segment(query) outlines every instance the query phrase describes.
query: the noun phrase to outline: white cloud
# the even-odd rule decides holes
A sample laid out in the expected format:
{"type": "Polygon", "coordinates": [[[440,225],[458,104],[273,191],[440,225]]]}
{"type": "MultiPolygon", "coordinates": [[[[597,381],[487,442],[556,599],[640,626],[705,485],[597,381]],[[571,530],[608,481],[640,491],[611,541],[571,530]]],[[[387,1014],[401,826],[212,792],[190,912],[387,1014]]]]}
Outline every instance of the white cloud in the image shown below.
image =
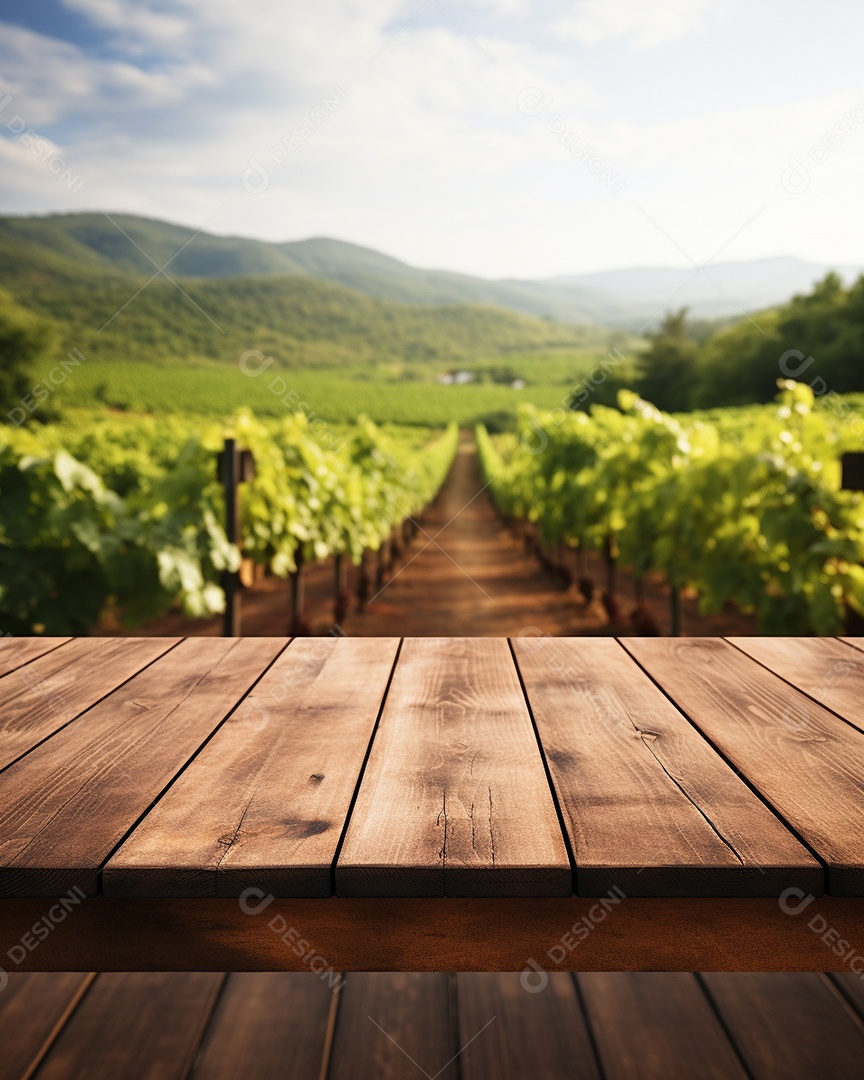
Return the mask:
{"type": "Polygon", "coordinates": [[[126,39],[133,36],[154,44],[165,45],[188,37],[193,28],[192,21],[177,14],[175,9],[186,5],[173,4],[174,11],[155,9],[152,4],[129,2],[125,0],[62,0],[66,7],[90,19],[95,25],[121,33],[126,39]]]}
{"type": "Polygon", "coordinates": [[[586,46],[619,39],[629,39],[635,49],[647,49],[683,38],[689,34],[704,30],[711,22],[723,16],[729,5],[718,0],[580,0],[572,13],[554,23],[554,29],[561,38],[574,41],[586,46]]]}
{"type": "Polygon", "coordinates": [[[184,63],[171,62],[149,69],[124,60],[93,59],[77,46],[12,25],[0,23],[0,86],[15,97],[21,113],[32,126],[51,124],[88,114],[115,113],[120,110],[149,109],[177,104],[193,90],[213,85],[216,77],[204,64],[195,61],[184,63]]]}
{"type": "MultiPolygon", "coordinates": [[[[440,0],[457,25],[430,6],[403,31],[422,0],[326,0],[301,12],[279,0],[177,0],[169,5],[128,0],[65,0],[105,31],[105,44],[96,52],[9,25],[0,32],[0,87],[15,94],[14,108],[37,130],[44,128],[84,182],[79,193],[69,193],[0,126],[0,164],[7,209],[122,209],[197,225],[221,207],[213,229],[279,239],[325,233],[383,248],[409,261],[501,276],[536,276],[640,261],[680,263],[681,259],[635,210],[637,202],[655,211],[685,247],[704,258],[764,201],[770,208],[736,244],[734,252],[817,254],[815,246],[829,235],[849,262],[853,230],[828,227],[858,206],[853,180],[864,148],[864,127],[814,174],[812,191],[796,204],[778,184],[789,156],[802,156],[864,91],[823,92],[810,69],[806,80],[784,82],[772,102],[709,109],[688,97],[687,77],[649,46],[699,34],[727,9],[695,0],[581,2],[568,14],[569,46],[542,28],[554,21],[554,5],[533,7],[528,19],[524,0],[477,0],[468,8],[440,0]],[[554,115],[585,138],[625,182],[623,192],[612,196],[547,126],[554,115]],[[268,160],[268,151],[337,85],[346,100],[279,165],[268,160]],[[666,101],[640,120],[640,109],[620,106],[642,100],[645,76],[657,75],[689,108],[677,112],[666,101]],[[591,67],[593,43],[614,42],[642,53],[612,70],[591,67]],[[265,194],[244,191],[240,176],[253,156],[271,172],[265,194]],[[518,110],[518,94],[533,86],[550,100],[538,114],[518,110]]],[[[681,50],[710,49],[710,33],[682,40],[681,50]]]]}

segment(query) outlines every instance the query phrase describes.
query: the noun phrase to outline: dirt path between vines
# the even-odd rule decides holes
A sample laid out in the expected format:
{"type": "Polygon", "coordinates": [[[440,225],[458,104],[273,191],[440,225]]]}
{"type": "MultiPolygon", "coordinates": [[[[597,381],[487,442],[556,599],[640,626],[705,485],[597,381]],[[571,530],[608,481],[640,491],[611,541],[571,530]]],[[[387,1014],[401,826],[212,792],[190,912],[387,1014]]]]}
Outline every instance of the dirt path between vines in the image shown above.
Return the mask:
{"type": "Polygon", "coordinates": [[[451,472],[435,503],[424,515],[422,527],[402,563],[361,615],[347,618],[343,627],[348,633],[376,636],[395,632],[413,636],[512,636],[534,632],[562,634],[594,629],[597,633],[603,625],[603,613],[576,609],[572,599],[548,576],[497,516],[483,482],[473,441],[462,438],[451,472]]]}
{"type": "MultiPolygon", "coordinates": [[[[595,581],[597,598],[588,604],[574,586],[567,590],[551,577],[498,517],[483,483],[473,439],[463,432],[454,465],[435,503],[423,514],[421,529],[383,586],[360,613],[352,596],[351,609],[336,631],[353,636],[518,636],[522,634],[624,634],[637,632],[627,619],[636,602],[633,585],[626,573],[619,574],[618,601],[622,617],[613,625],[599,600],[605,573],[598,557],[587,558],[587,575],[595,581]]],[[[280,635],[288,633],[288,590],[285,582],[270,579],[243,593],[243,635],[280,635]]],[[[306,573],[306,618],[314,633],[333,632],[331,565],[311,566],[306,573]]],[[[732,610],[711,618],[699,616],[694,600],[684,601],[684,633],[692,635],[746,634],[755,632],[753,621],[732,610]]],[[[211,635],[220,633],[219,620],[190,620],[176,615],[157,620],[136,633],[211,635]]],[[[648,582],[645,603],[661,633],[670,632],[668,592],[662,582],[648,582]]],[[[352,568],[348,586],[356,588],[357,571],[352,568]]]]}
{"type": "MultiPolygon", "coordinates": [[[[574,586],[566,590],[541,567],[536,558],[498,517],[484,484],[473,439],[463,434],[453,467],[435,504],[425,513],[420,532],[402,564],[362,614],[347,618],[342,627],[350,635],[379,636],[396,633],[408,636],[499,636],[633,633],[626,617],[636,604],[632,583],[626,574],[620,574],[618,600],[622,615],[619,625],[613,625],[599,599],[606,571],[597,557],[586,560],[587,574],[595,582],[597,599],[588,604],[574,586]]],[[[694,602],[685,602],[684,631],[694,634],[754,633],[751,621],[732,611],[711,619],[699,617],[694,602]]],[[[645,606],[650,610],[661,632],[669,633],[669,603],[666,588],[657,581],[647,587],[645,606]]]]}

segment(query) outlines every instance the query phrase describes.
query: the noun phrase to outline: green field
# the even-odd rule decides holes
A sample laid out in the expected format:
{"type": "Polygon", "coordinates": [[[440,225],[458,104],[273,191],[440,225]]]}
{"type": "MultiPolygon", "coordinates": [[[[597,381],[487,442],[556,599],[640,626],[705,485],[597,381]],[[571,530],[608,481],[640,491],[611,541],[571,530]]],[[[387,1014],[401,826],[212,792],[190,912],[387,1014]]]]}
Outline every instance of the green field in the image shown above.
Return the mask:
{"type": "MultiPolygon", "coordinates": [[[[520,390],[491,382],[444,386],[434,381],[411,381],[359,378],[355,371],[278,370],[275,366],[256,377],[245,375],[236,367],[165,367],[143,363],[115,364],[91,360],[70,371],[68,378],[55,392],[54,404],[65,410],[118,410],[138,414],[184,414],[220,418],[245,405],[260,417],[277,417],[296,410],[336,423],[347,423],[364,414],[375,422],[442,427],[453,421],[465,427],[480,422],[497,429],[515,419],[520,403],[530,403],[544,409],[557,407],[569,392],[570,381],[532,385],[520,390]]],[[[595,362],[589,356],[583,360],[583,371],[595,362]]],[[[574,371],[573,382],[584,376],[574,371]]]]}

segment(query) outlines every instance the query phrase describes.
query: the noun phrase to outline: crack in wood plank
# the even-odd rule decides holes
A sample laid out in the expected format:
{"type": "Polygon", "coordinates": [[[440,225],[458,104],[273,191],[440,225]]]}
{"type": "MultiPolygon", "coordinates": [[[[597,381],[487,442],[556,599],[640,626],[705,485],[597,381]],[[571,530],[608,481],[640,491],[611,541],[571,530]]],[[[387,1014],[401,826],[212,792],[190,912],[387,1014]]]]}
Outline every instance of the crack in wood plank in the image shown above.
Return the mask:
{"type": "Polygon", "coordinates": [[[444,786],[442,794],[442,808],[439,812],[436,822],[436,826],[440,828],[442,816],[444,821],[443,830],[442,846],[439,851],[439,858],[441,861],[442,873],[442,877],[445,884],[444,890],[446,896],[446,866],[448,831],[448,822],[446,802],[446,786],[444,786]]]}
{"type": "Polygon", "coordinates": [[[217,874],[225,858],[237,841],[243,822],[251,806],[257,792],[258,784],[256,783],[244,808],[240,816],[232,836],[226,840],[225,836],[218,838],[217,843],[224,846],[224,850],[221,855],[214,869],[217,874]]]}
{"type": "Polygon", "coordinates": [[[693,798],[689,793],[681,780],[675,777],[654,749],[653,743],[660,737],[655,733],[648,733],[649,739],[644,738],[642,732],[637,729],[640,739],[658,763],[663,771],[682,793],[704,820],[718,838],[732,853],[741,865],[745,866],[745,861],[731,842],[726,838],[704,810],[693,798]]]}

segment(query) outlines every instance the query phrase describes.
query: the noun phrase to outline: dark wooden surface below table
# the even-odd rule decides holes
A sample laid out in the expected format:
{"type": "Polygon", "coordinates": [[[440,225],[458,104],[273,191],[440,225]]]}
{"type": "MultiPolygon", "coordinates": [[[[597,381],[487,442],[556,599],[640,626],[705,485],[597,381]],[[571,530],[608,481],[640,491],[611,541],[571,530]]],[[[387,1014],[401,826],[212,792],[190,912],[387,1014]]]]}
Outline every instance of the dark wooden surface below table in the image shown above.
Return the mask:
{"type": "Polygon", "coordinates": [[[363,973],[330,979],[310,974],[101,973],[97,975],[15,974],[0,999],[0,1045],[16,1049],[0,1056],[0,1080],[65,1080],[69,1077],[183,1080],[219,1080],[250,1075],[265,1080],[340,1080],[442,1078],[449,1080],[521,1080],[535,1076],[552,1080],[778,1080],[859,1080],[864,1052],[864,1024],[858,1000],[848,994],[846,981],[824,974],[552,974],[541,988],[527,989],[519,974],[363,973]]]}

